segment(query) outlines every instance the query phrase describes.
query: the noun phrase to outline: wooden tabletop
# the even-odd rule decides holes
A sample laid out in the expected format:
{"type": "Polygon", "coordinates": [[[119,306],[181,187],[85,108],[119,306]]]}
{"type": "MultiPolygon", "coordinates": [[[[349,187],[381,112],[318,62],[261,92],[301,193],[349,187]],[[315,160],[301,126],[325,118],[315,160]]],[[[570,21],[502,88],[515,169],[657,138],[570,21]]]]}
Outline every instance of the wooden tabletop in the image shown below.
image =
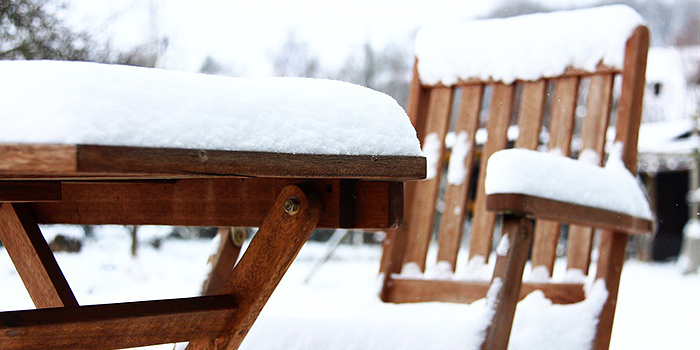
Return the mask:
{"type": "Polygon", "coordinates": [[[90,145],[0,144],[0,180],[39,179],[53,180],[62,179],[107,179],[130,178],[141,179],[154,178],[231,177],[305,178],[350,179],[363,179],[397,181],[415,180],[425,178],[426,170],[426,161],[424,157],[414,156],[338,155],[323,155],[188,149],[90,145]]]}

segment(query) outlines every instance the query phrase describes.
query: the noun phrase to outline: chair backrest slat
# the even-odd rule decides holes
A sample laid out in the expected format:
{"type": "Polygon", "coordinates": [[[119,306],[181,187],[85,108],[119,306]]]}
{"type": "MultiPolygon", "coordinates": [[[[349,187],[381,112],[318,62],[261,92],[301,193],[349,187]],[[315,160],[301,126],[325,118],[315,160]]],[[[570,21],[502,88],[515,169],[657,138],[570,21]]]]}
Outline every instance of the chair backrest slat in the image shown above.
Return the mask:
{"type": "Polygon", "coordinates": [[[546,99],[546,93],[547,81],[544,79],[532,82],[522,82],[522,89],[520,107],[518,113],[518,119],[519,135],[514,147],[518,148],[535,149],[539,146],[542,123],[546,99]]]}
{"type": "Polygon", "coordinates": [[[427,178],[421,186],[415,189],[414,198],[414,208],[410,219],[413,234],[408,238],[405,262],[417,264],[421,270],[425,269],[426,258],[431,236],[436,203],[439,191],[442,168],[442,161],[444,153],[444,139],[448,128],[452,104],[453,89],[449,87],[437,87],[431,89],[424,131],[425,135],[422,141],[424,151],[428,159],[428,165],[427,178]]]}
{"type": "MultiPolygon", "coordinates": [[[[560,152],[563,156],[569,156],[571,152],[571,143],[575,125],[574,120],[578,97],[578,91],[580,79],[578,76],[568,76],[554,79],[554,93],[551,105],[551,122],[550,120],[548,151],[560,152]]],[[[556,249],[561,225],[557,222],[546,220],[538,220],[535,227],[532,257],[532,269],[544,267],[548,275],[551,276],[556,256],[556,249]]]]}
{"type": "MultiPolygon", "coordinates": [[[[598,166],[603,164],[606,131],[609,124],[609,118],[612,101],[612,94],[614,74],[601,74],[591,77],[588,95],[586,115],[581,133],[581,150],[588,150],[580,152],[579,159],[584,152],[594,152],[598,159],[590,159],[586,161],[597,161],[598,166]]],[[[567,250],[567,270],[578,270],[584,275],[588,275],[593,243],[593,228],[575,225],[571,225],[569,232],[567,250]]]]}
{"type": "MultiPolygon", "coordinates": [[[[507,132],[513,111],[513,103],[515,95],[515,86],[511,84],[495,83],[493,87],[489,112],[489,118],[487,122],[487,140],[483,147],[480,163],[481,170],[485,169],[485,165],[492,154],[507,147],[507,132]]],[[[479,176],[471,232],[478,232],[478,234],[471,234],[469,260],[482,259],[487,263],[491,251],[496,214],[485,210],[485,171],[480,171],[479,176]]]]}
{"type": "Polygon", "coordinates": [[[474,84],[461,87],[461,96],[455,131],[455,142],[448,166],[448,181],[445,194],[445,204],[440,226],[437,261],[448,263],[454,273],[458,254],[463,231],[463,224],[467,210],[469,194],[468,192],[473,170],[474,157],[476,146],[475,138],[479,125],[479,119],[484,90],[483,85],[474,84]]]}

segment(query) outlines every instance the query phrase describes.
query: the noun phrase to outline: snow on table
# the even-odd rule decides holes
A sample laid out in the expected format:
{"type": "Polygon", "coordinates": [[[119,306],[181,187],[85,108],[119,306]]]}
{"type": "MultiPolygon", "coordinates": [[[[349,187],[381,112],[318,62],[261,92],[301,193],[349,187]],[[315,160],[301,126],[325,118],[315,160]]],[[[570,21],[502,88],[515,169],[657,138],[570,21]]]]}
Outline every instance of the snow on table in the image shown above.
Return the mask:
{"type": "Polygon", "coordinates": [[[502,19],[479,20],[433,26],[420,30],[416,37],[415,49],[421,81],[426,84],[452,84],[461,79],[475,78],[510,83],[516,80],[534,80],[543,77],[559,75],[570,67],[592,71],[601,63],[611,68],[622,68],[626,42],[635,28],[645,23],[636,11],[624,4],[594,8],[543,14],[525,15],[502,19]]]}
{"type": "Polygon", "coordinates": [[[602,167],[583,161],[577,161],[560,155],[523,149],[509,149],[496,152],[489,159],[486,171],[485,189],[487,194],[510,193],[523,194],[586,206],[604,209],[645,219],[652,220],[652,214],[648,201],[637,180],[625,167],[620,158],[622,144],[615,144],[609,155],[606,167],[602,167]]]}
{"type": "Polygon", "coordinates": [[[317,154],[350,155],[421,155],[419,141],[405,111],[388,95],[356,85],[330,80],[295,78],[231,78],[145,68],[78,62],[34,61],[1,61],[0,66],[0,94],[3,98],[3,107],[0,111],[0,143],[87,144],[317,154]]]}

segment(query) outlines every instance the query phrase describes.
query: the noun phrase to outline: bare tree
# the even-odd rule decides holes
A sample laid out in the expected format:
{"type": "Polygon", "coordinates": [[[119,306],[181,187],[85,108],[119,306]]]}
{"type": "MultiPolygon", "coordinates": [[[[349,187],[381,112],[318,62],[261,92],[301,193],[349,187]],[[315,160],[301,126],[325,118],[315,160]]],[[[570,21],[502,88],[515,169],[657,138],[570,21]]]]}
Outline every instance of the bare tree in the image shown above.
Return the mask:
{"type": "Polygon", "coordinates": [[[317,77],[319,73],[319,63],[317,58],[312,55],[307,42],[300,40],[294,32],[290,30],[286,40],[278,52],[271,54],[274,73],[277,76],[317,77]]]}
{"type": "Polygon", "coordinates": [[[411,55],[407,49],[397,45],[389,45],[377,51],[370,43],[365,43],[360,51],[350,55],[337,73],[331,74],[332,78],[349,82],[365,86],[385,93],[396,99],[402,106],[406,105],[407,99],[408,87],[410,79],[411,55]]]}
{"type": "Polygon", "coordinates": [[[53,0],[2,0],[0,4],[0,59],[47,59],[70,60],[89,60],[101,57],[96,54],[94,44],[86,33],[73,31],[59,18],[58,13],[64,9],[64,5],[53,0]]]}

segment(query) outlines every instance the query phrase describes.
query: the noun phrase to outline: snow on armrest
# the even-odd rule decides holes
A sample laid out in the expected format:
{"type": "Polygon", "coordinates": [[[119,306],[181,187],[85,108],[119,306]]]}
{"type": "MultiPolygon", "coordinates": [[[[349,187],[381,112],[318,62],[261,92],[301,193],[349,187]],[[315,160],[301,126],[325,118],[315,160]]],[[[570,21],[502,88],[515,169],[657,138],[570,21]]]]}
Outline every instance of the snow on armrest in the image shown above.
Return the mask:
{"type": "Polygon", "coordinates": [[[419,141],[407,115],[394,99],[382,93],[353,84],[330,80],[295,78],[235,78],[135,67],[77,62],[35,61],[1,61],[0,66],[0,95],[4,97],[0,113],[0,144],[87,144],[125,146],[340,155],[372,155],[421,156],[419,141]]]}
{"type": "Polygon", "coordinates": [[[648,201],[637,180],[623,165],[619,155],[620,145],[615,145],[605,168],[593,164],[558,155],[522,149],[509,149],[494,153],[488,161],[485,185],[486,195],[511,193],[527,195],[607,210],[649,220],[653,217],[648,201]]]}

